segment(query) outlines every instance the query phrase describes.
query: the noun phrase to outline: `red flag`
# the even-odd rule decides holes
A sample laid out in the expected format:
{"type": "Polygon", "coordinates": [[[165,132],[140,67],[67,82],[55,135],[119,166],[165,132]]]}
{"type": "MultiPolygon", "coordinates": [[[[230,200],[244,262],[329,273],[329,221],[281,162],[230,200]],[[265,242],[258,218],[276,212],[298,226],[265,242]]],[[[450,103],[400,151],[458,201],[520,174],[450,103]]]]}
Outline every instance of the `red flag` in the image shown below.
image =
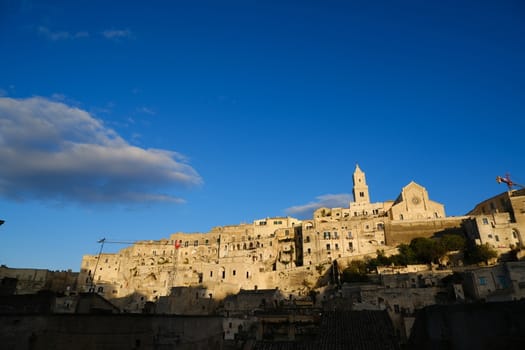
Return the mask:
{"type": "Polygon", "coordinates": [[[180,240],[176,240],[175,243],[175,247],[176,249],[180,248],[182,241],[180,240]]]}

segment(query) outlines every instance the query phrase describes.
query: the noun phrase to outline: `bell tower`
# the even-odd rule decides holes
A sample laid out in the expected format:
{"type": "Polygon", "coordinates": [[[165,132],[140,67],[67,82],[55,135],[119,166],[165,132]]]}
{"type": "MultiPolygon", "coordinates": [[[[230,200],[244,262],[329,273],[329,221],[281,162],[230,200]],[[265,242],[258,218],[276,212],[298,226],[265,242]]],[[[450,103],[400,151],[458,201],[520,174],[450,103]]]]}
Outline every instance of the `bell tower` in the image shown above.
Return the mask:
{"type": "Polygon", "coordinates": [[[366,177],[364,173],[359,167],[357,163],[355,170],[353,174],[353,192],[354,202],[359,203],[370,203],[370,199],[369,194],[368,187],[366,183],[366,177]]]}

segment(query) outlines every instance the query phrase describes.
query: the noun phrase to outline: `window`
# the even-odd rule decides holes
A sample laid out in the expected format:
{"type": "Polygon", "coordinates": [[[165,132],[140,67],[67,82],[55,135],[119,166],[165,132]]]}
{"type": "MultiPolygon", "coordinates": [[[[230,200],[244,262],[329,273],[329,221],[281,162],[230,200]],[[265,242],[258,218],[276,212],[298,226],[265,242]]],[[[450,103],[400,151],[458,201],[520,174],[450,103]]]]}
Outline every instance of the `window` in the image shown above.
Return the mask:
{"type": "Polygon", "coordinates": [[[210,271],[210,277],[213,277],[213,271],[210,271]]]}
{"type": "Polygon", "coordinates": [[[479,277],[478,280],[479,281],[479,285],[482,285],[483,286],[487,284],[487,280],[486,277],[479,277]]]}
{"type": "Polygon", "coordinates": [[[103,287],[98,287],[97,292],[99,293],[103,293],[103,287]]]}
{"type": "Polygon", "coordinates": [[[326,249],[329,250],[330,250],[330,244],[326,244],[326,249]]]}
{"type": "Polygon", "coordinates": [[[309,243],[310,241],[310,236],[306,236],[305,239],[305,243],[309,243]]]}
{"type": "Polygon", "coordinates": [[[249,276],[249,271],[247,271],[246,273],[246,277],[248,280],[249,276]]]}
{"type": "Polygon", "coordinates": [[[499,241],[499,236],[497,235],[495,235],[495,239],[498,243],[499,241]]]}
{"type": "Polygon", "coordinates": [[[273,223],[274,225],[278,225],[282,224],[282,221],[274,221],[273,223]]]}
{"type": "Polygon", "coordinates": [[[307,250],[307,254],[311,254],[311,248],[308,248],[307,250]]]}
{"type": "Polygon", "coordinates": [[[337,243],[335,245],[335,250],[339,250],[339,247],[337,243]]]}
{"type": "Polygon", "coordinates": [[[516,231],[512,231],[512,234],[513,238],[517,239],[518,238],[517,235],[516,231]]]}
{"type": "Polygon", "coordinates": [[[500,288],[506,288],[508,287],[507,280],[504,275],[498,275],[497,278],[498,282],[500,286],[500,288]]]}
{"type": "Polygon", "coordinates": [[[209,241],[207,238],[205,241],[205,245],[209,245],[209,241]]]}
{"type": "Polygon", "coordinates": [[[353,239],[352,232],[350,231],[348,231],[348,239],[353,239]]]}
{"type": "Polygon", "coordinates": [[[195,240],[194,242],[194,246],[197,247],[198,245],[198,240],[195,240]]]}
{"type": "Polygon", "coordinates": [[[486,225],[488,224],[488,219],[487,218],[483,218],[482,221],[483,224],[486,225]]]}
{"type": "Polygon", "coordinates": [[[324,232],[323,235],[324,239],[330,239],[330,232],[324,232]]]}
{"type": "Polygon", "coordinates": [[[188,247],[189,246],[189,242],[187,241],[184,242],[184,247],[188,247]]]}
{"type": "Polygon", "coordinates": [[[403,214],[400,214],[399,217],[400,220],[403,220],[404,219],[403,214]]]}
{"type": "Polygon", "coordinates": [[[236,274],[236,270],[233,270],[232,273],[233,276],[237,275],[236,274]]]}
{"type": "Polygon", "coordinates": [[[364,194],[364,193],[365,192],[360,192],[359,194],[362,199],[365,195],[364,194]]]}
{"type": "Polygon", "coordinates": [[[349,244],[349,248],[352,252],[353,248],[353,242],[349,242],[348,246],[349,244]]]}

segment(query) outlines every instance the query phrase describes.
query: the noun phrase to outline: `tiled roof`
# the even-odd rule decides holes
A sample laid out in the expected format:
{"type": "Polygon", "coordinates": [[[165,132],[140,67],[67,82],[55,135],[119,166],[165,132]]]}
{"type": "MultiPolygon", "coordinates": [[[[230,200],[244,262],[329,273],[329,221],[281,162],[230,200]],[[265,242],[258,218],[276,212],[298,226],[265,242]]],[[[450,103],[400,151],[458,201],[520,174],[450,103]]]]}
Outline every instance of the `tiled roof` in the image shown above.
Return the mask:
{"type": "Polygon", "coordinates": [[[396,350],[400,349],[391,321],[386,311],[336,311],[332,312],[325,312],[323,315],[318,335],[313,341],[305,342],[307,341],[289,342],[284,341],[274,342],[256,342],[253,349],[258,350],[337,350],[341,349],[364,350],[396,350]]]}
{"type": "Polygon", "coordinates": [[[318,339],[316,340],[314,348],[319,350],[330,349],[380,350],[399,349],[399,347],[391,321],[386,311],[358,311],[340,312],[337,311],[324,313],[318,339]]]}

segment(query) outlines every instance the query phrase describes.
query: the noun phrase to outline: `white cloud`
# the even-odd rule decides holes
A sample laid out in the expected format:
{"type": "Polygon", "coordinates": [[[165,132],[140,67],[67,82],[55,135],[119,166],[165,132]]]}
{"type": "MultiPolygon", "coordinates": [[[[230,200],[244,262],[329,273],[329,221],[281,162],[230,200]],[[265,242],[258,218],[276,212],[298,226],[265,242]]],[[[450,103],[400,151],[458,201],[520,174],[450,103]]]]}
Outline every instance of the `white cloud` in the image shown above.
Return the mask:
{"type": "Polygon", "coordinates": [[[39,27],[38,28],[38,33],[42,36],[48,39],[53,41],[73,39],[84,38],[88,38],[90,34],[86,31],[82,31],[74,33],[73,33],[66,31],[53,31],[46,27],[42,26],[41,26],[39,27]]]}
{"type": "Polygon", "coordinates": [[[105,38],[113,40],[117,40],[126,38],[130,38],[132,37],[132,33],[129,29],[121,30],[116,30],[112,29],[114,30],[106,30],[102,32],[102,34],[105,38]]]}
{"type": "Polygon", "coordinates": [[[349,203],[354,200],[352,194],[326,194],[324,195],[316,196],[316,200],[303,205],[293,206],[284,210],[288,214],[296,216],[303,218],[311,218],[315,210],[322,207],[334,208],[341,207],[348,207],[349,203]]]}
{"type": "Polygon", "coordinates": [[[0,195],[21,200],[34,199],[70,200],[80,202],[182,202],[182,199],[157,191],[170,189],[177,185],[196,185],[202,182],[201,178],[182,155],[172,151],[157,149],[146,149],[130,145],[113,130],[84,110],[41,97],[22,99],[0,97],[0,158],[2,162],[0,169],[0,195]]]}

